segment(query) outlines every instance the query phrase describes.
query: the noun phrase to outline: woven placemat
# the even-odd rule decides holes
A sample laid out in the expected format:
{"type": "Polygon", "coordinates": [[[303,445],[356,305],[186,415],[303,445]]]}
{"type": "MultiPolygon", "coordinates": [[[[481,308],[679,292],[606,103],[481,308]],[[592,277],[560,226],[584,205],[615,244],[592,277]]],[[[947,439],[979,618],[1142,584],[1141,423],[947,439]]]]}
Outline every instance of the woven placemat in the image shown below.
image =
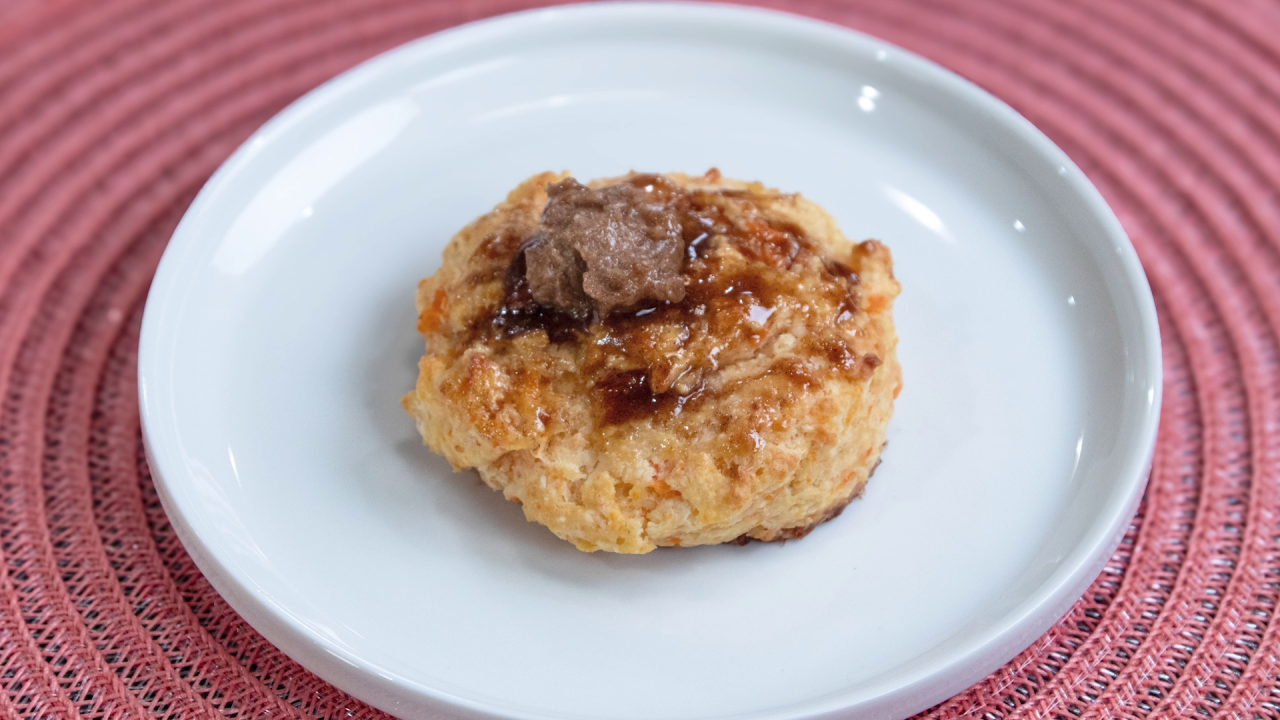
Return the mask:
{"type": "MultiPolygon", "coordinates": [[[[0,714],[17,717],[371,717],[380,714],[311,675],[259,636],[225,604],[188,559],[159,505],[140,447],[135,366],[141,308],[155,264],[180,215],[211,172],[251,131],[302,92],[375,53],[448,26],[529,6],[518,0],[172,0],[0,0],[0,548],[0,714]]],[[[1218,0],[774,0],[767,5],[859,28],[939,61],[992,91],[1029,117],[1076,160],[1115,208],[1144,262],[1155,294],[1164,342],[1165,402],[1150,489],[1119,550],[1093,586],[1056,626],[1005,667],[925,715],[939,717],[1277,717],[1280,648],[1274,616],[1280,585],[1280,200],[1280,4],[1218,0]]]]}

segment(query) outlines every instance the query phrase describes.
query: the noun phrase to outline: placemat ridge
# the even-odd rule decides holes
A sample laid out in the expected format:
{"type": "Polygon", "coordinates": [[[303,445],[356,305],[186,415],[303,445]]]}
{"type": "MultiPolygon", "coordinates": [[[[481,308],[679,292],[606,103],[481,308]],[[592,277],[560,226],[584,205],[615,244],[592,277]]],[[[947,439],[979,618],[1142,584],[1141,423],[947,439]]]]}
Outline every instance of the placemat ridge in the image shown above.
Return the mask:
{"type": "MultiPolygon", "coordinates": [[[[163,514],[141,451],[136,398],[136,355],[142,301],[166,239],[203,181],[249,133],[288,102],[343,69],[408,40],[455,24],[535,5],[512,1],[176,0],[160,4],[138,0],[19,2],[0,7],[0,453],[0,714],[16,717],[383,717],[299,667],[234,614],[190,562],[163,514]]],[[[941,718],[1280,717],[1280,639],[1274,615],[1280,592],[1280,100],[1280,7],[1270,3],[1203,0],[779,0],[763,4],[861,29],[931,58],[989,89],[1039,126],[1085,170],[1117,212],[1141,256],[1156,298],[1164,346],[1165,398],[1150,487],[1121,547],[1083,598],[1044,637],[982,682],[922,715],[941,718]]]]}

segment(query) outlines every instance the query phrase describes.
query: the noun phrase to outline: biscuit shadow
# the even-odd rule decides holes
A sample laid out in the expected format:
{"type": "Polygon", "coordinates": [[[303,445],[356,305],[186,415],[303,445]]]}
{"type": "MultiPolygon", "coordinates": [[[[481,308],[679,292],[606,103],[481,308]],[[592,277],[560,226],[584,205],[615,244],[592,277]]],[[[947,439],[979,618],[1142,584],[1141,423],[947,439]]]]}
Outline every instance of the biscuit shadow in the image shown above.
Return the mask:
{"type": "Polygon", "coordinates": [[[708,563],[722,563],[724,553],[744,557],[758,549],[751,547],[661,548],[644,555],[623,555],[605,552],[583,553],[541,525],[527,520],[520,506],[484,484],[474,470],[452,472],[447,462],[414,439],[397,443],[394,451],[424,471],[414,491],[427,499],[439,521],[433,531],[451,551],[462,552],[500,572],[533,572],[547,580],[626,598],[637,592],[637,586],[671,582],[687,573],[696,573],[708,563]]]}

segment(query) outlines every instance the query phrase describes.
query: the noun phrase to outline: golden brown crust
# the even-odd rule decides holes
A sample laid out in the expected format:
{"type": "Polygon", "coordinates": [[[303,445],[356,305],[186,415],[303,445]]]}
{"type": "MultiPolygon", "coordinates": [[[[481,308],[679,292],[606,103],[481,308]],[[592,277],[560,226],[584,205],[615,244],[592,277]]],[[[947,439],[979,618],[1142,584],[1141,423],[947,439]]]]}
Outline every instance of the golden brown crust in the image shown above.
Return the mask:
{"type": "Polygon", "coordinates": [[[441,270],[418,285],[419,328],[427,338],[418,384],[403,400],[427,443],[459,469],[475,467],[486,483],[522,504],[526,515],[584,550],[646,552],[656,547],[728,542],[744,536],[764,540],[798,537],[859,494],[877,460],[900,381],[891,311],[898,290],[888,249],[878,242],[850,243],[824,211],[804,198],[721,177],[714,171],[702,177],[634,175],[590,183],[595,187],[619,181],[645,183],[678,195],[690,221],[684,237],[691,247],[685,299],[612,314],[601,323],[577,323],[520,302],[509,270],[522,242],[537,231],[548,184],[567,175],[543,173],[524,182],[500,205],[459,232],[447,246],[441,270]]]}

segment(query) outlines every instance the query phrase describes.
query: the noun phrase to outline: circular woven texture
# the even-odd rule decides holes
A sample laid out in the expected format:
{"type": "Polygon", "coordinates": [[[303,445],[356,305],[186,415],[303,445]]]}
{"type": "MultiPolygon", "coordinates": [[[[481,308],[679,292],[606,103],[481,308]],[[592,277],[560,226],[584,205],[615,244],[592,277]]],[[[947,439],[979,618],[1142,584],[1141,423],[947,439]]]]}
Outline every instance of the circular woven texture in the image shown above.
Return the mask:
{"type": "MultiPolygon", "coordinates": [[[[256,127],[297,96],[343,69],[402,42],[458,23],[527,7],[528,0],[170,0],[11,0],[0,5],[0,549],[0,715],[14,717],[373,717],[381,714],[311,675],[256,633],[227,606],[193,565],[165,519],[140,448],[135,370],[141,307],[158,257],[182,212],[217,165],[256,127]]],[[[1077,161],[1111,203],[1138,249],[1154,290],[1164,343],[1165,402],[1149,490],[1119,550],[1083,598],[1045,636],[987,679],[923,715],[935,717],[1276,717],[1280,696],[1280,623],[1273,621],[1280,582],[1280,114],[1280,7],[1246,0],[767,0],[765,4],[858,28],[930,57],[990,90],[1030,118],[1077,161]]]]}

